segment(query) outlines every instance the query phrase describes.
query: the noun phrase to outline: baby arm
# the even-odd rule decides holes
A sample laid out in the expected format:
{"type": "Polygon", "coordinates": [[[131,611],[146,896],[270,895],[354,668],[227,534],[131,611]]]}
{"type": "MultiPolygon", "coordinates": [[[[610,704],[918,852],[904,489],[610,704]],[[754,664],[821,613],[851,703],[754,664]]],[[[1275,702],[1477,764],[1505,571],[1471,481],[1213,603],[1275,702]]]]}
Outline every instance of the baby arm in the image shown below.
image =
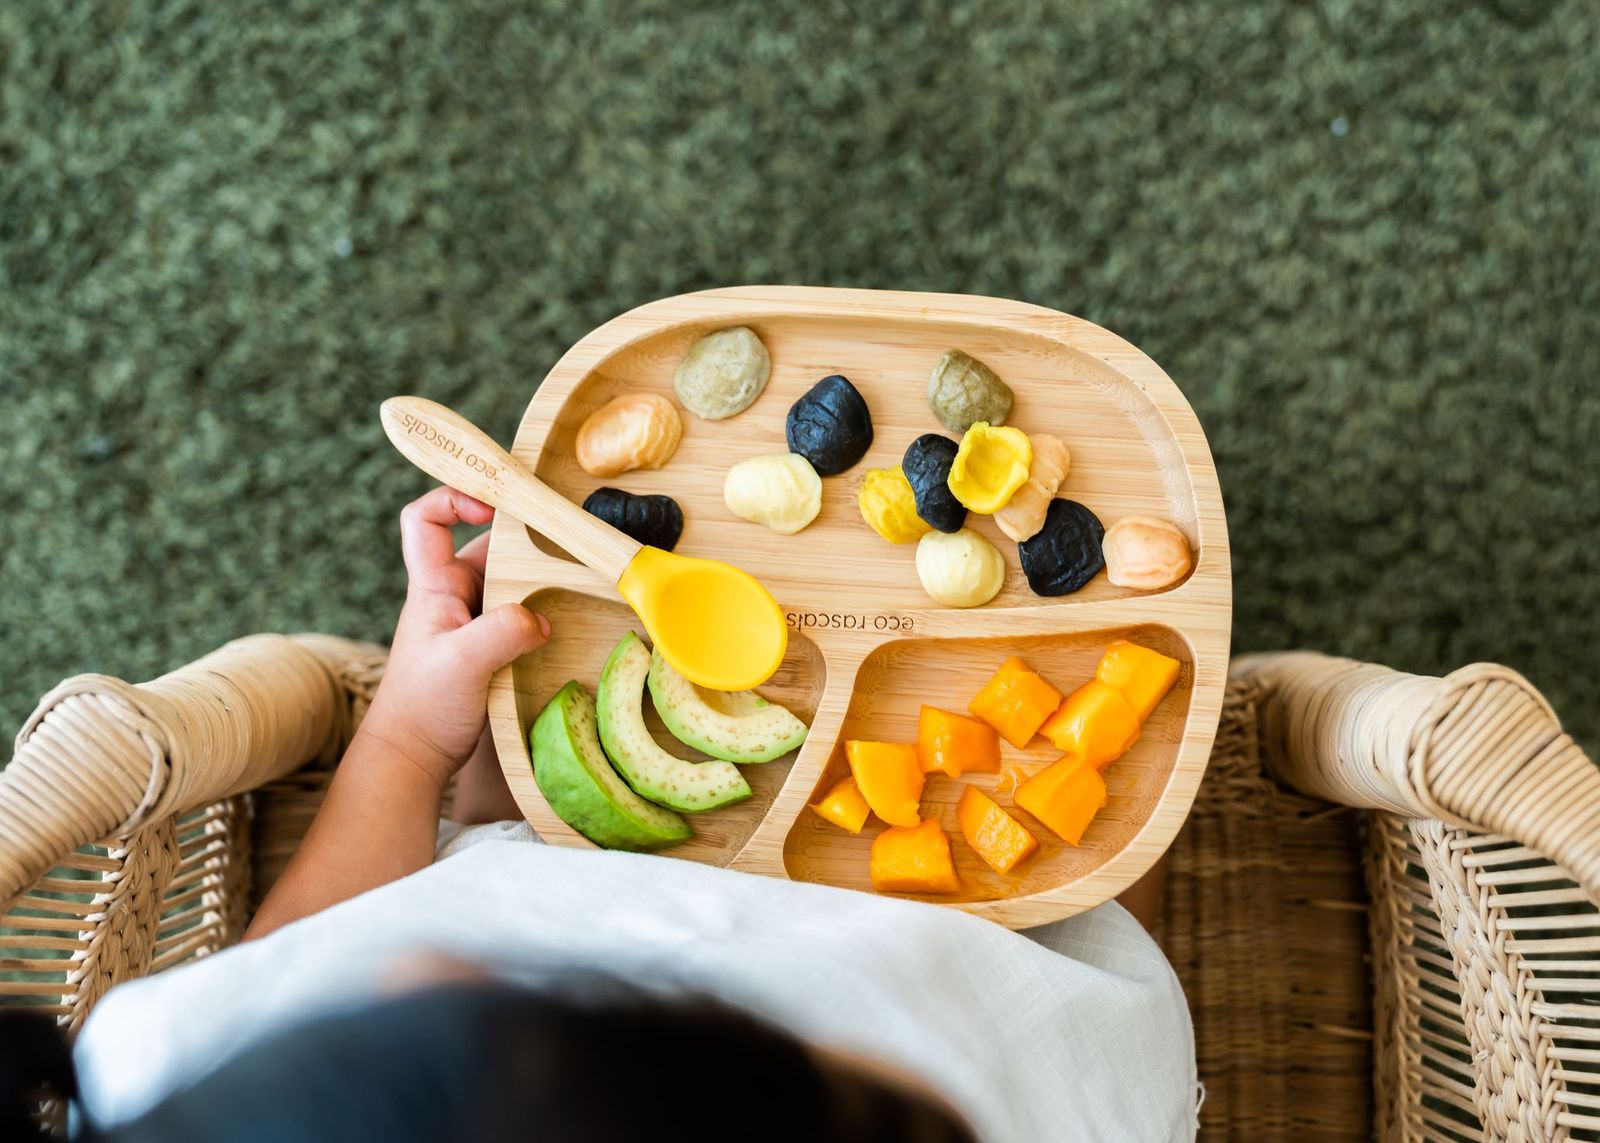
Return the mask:
{"type": "Polygon", "coordinates": [[[455,552],[450,527],[456,523],[483,524],[492,519],[494,509],[450,488],[437,488],[406,507],[401,516],[402,545],[409,583],[387,667],[367,715],[341,761],[311,828],[247,930],[246,939],[257,938],[283,925],[425,867],[432,861],[443,794],[448,782],[473,754],[483,736],[488,682],[496,669],[543,644],[549,634],[548,620],[514,603],[480,616],[487,534],[455,552]]]}

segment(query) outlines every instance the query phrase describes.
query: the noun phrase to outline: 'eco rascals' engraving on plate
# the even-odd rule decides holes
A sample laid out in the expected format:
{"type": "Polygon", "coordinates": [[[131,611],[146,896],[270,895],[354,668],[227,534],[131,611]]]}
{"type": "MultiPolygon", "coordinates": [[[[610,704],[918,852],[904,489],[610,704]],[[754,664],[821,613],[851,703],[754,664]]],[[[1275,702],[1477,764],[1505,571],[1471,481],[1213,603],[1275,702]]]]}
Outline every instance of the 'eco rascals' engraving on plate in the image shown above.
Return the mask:
{"type": "Polygon", "coordinates": [[[497,467],[474,453],[465,451],[464,446],[449,437],[445,436],[432,426],[409,413],[403,413],[402,422],[409,435],[421,435],[423,439],[451,456],[462,459],[464,463],[492,480],[498,476],[497,467]]]}
{"type": "Polygon", "coordinates": [[[914,630],[914,621],[913,617],[886,613],[817,612],[813,611],[786,611],[785,616],[786,623],[797,630],[814,629],[829,629],[886,632],[910,632],[914,630]]]}

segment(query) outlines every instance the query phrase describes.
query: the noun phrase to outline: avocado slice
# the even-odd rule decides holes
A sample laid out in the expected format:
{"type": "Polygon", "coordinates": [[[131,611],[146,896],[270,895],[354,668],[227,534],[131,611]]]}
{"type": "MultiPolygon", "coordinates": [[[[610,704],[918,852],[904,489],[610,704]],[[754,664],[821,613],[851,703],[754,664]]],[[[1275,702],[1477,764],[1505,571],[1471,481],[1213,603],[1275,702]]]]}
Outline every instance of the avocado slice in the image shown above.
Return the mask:
{"type": "Polygon", "coordinates": [[[783,706],[770,703],[753,691],[721,692],[702,689],[680,675],[657,650],[652,653],[648,679],[649,690],[657,710],[668,730],[681,742],[712,757],[740,764],[768,762],[802,745],[809,728],[783,706]]]}
{"type": "Polygon", "coordinates": [[[635,633],[630,631],[616,644],[602,671],[597,692],[597,715],[601,742],[616,768],[638,794],[667,807],[686,812],[701,812],[752,797],[751,789],[736,767],[724,761],[695,762],[675,757],[657,744],[643,721],[643,697],[651,656],[635,633]]]}
{"type": "Polygon", "coordinates": [[[683,817],[643,800],[620,778],[603,753],[597,732],[595,702],[577,681],[571,681],[561,688],[538,715],[528,735],[535,780],[555,814],[595,844],[611,849],[648,850],[673,845],[690,837],[692,831],[683,817]]]}

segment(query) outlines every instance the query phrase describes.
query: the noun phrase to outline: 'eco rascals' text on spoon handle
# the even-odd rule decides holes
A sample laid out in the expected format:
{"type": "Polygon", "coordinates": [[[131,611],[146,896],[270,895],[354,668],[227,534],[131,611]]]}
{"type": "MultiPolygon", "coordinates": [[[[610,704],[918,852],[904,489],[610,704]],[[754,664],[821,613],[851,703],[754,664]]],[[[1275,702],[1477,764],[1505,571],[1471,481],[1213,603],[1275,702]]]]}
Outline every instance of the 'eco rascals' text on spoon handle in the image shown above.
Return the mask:
{"type": "Polygon", "coordinates": [[[584,564],[615,583],[642,545],[601,521],[550,488],[470,421],[436,402],[413,396],[400,396],[385,401],[379,411],[386,434],[398,450],[420,469],[438,480],[507,513],[560,545],[584,564]]]}

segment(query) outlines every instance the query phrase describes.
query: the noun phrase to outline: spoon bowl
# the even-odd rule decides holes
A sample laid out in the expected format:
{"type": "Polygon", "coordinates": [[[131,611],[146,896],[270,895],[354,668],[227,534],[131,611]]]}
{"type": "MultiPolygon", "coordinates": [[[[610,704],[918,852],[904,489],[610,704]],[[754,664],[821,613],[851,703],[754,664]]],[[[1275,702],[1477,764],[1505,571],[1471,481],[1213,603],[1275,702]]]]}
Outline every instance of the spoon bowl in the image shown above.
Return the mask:
{"type": "Polygon", "coordinates": [[[446,407],[422,398],[407,396],[385,400],[379,413],[387,435],[400,452],[430,476],[486,503],[560,542],[576,559],[614,583],[666,660],[690,681],[712,690],[749,690],[767,681],[780,665],[788,642],[783,613],[769,592],[748,573],[720,561],[681,556],[637,542],[555,492],[472,423],[446,407]]]}
{"type": "Polygon", "coordinates": [[[644,622],[651,637],[671,665],[692,682],[715,691],[742,691],[751,689],[750,679],[766,680],[778,669],[787,648],[787,628],[777,602],[756,579],[739,569],[719,561],[680,556],[647,545],[638,552],[618,581],[618,591],[644,622]]]}

